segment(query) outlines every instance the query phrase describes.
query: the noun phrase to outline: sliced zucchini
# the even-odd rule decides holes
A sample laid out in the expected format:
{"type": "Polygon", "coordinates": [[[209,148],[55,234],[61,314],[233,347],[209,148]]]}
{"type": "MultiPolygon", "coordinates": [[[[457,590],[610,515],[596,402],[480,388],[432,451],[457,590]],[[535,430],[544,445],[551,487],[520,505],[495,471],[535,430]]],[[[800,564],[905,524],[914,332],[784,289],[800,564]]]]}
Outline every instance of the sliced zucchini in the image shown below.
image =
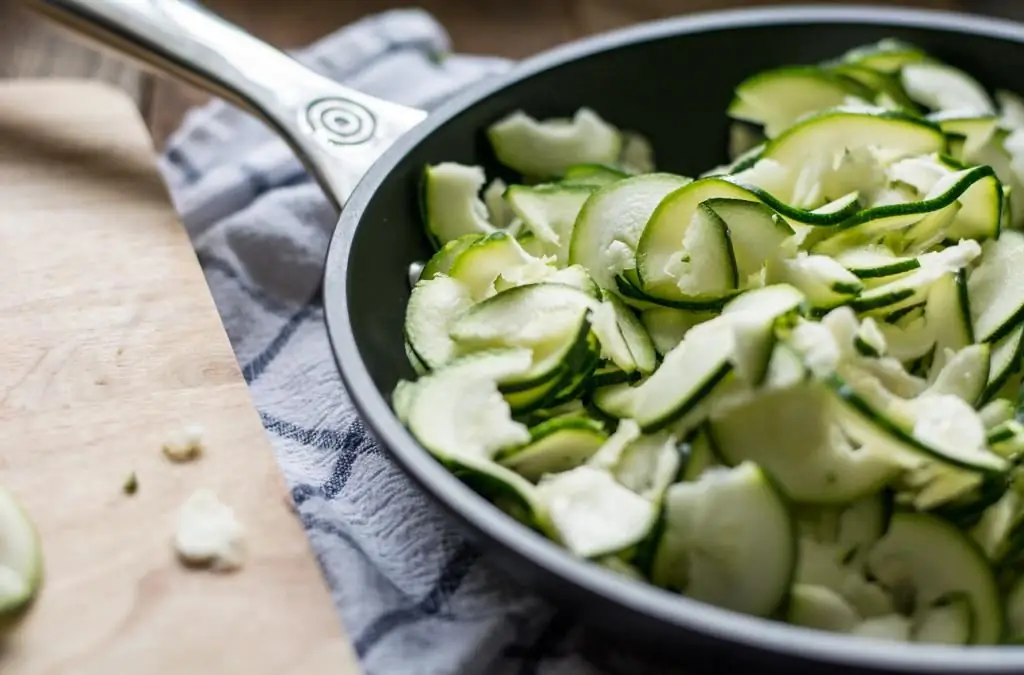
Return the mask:
{"type": "Polygon", "coordinates": [[[870,639],[902,642],[907,642],[911,640],[912,627],[911,620],[898,614],[888,614],[866,619],[852,629],[850,634],[870,639]]]}
{"type": "Polygon", "coordinates": [[[839,251],[835,256],[835,260],[857,277],[861,279],[875,279],[893,276],[913,271],[921,267],[918,258],[914,257],[896,256],[892,251],[881,245],[866,245],[839,251]]]}
{"type": "Polygon", "coordinates": [[[755,386],[762,385],[767,375],[776,341],[775,326],[780,318],[793,314],[806,304],[807,298],[799,289],[787,284],[776,284],[749,291],[729,302],[723,309],[720,320],[728,323],[732,329],[732,339],[735,344],[734,353],[732,358],[737,376],[745,382],[755,386]]]}
{"type": "Polygon", "coordinates": [[[683,251],[668,263],[663,271],[666,278],[657,281],[645,273],[643,266],[639,267],[644,293],[673,301],[692,303],[699,306],[704,304],[719,305],[722,298],[732,296],[739,286],[739,279],[728,226],[716,213],[704,204],[699,204],[682,240],[683,251]]]}
{"type": "Polygon", "coordinates": [[[871,99],[871,92],[858,83],[843,79],[825,70],[814,67],[786,67],[761,72],[743,81],[736,89],[727,113],[731,118],[761,125],[769,138],[775,137],[804,115],[841,105],[851,97],[871,99]]]}
{"type": "Polygon", "coordinates": [[[949,596],[940,598],[935,605],[922,611],[915,619],[912,635],[913,642],[934,644],[965,645],[972,644],[976,622],[970,598],[966,594],[955,593],[949,596]]]}
{"type": "Polygon", "coordinates": [[[426,167],[423,182],[423,201],[424,219],[428,235],[437,246],[441,246],[464,235],[471,234],[489,234],[497,230],[489,221],[487,208],[479,196],[486,180],[483,169],[478,166],[469,166],[451,162],[444,162],[426,167]]]}
{"type": "Polygon", "coordinates": [[[619,552],[636,544],[648,535],[657,520],[658,510],[655,503],[621,484],[611,472],[631,444],[639,438],[639,428],[633,423],[624,420],[587,463],[565,472],[545,475],[537,486],[538,498],[545,506],[553,528],[564,545],[575,554],[585,558],[593,558],[619,552]]]}
{"type": "Polygon", "coordinates": [[[839,148],[849,150],[874,146],[907,156],[942,152],[945,148],[945,137],[937,125],[904,113],[879,109],[871,111],[839,108],[814,115],[788,128],[766,146],[763,157],[771,159],[786,167],[796,168],[815,162],[839,148]]]}
{"type": "Polygon", "coordinates": [[[981,247],[973,240],[968,239],[948,248],[932,253],[926,253],[919,257],[919,269],[902,276],[882,285],[869,289],[851,301],[850,305],[858,312],[865,312],[882,310],[886,313],[905,307],[917,305],[926,301],[931,287],[935,283],[943,276],[950,276],[968,265],[981,254],[981,247]]]}
{"type": "Polygon", "coordinates": [[[935,380],[921,396],[950,395],[956,396],[973,406],[980,401],[990,380],[992,349],[986,344],[975,344],[964,348],[947,361],[939,372],[935,380]]]}
{"type": "Polygon", "coordinates": [[[768,265],[766,279],[769,283],[787,283],[800,290],[806,297],[810,308],[816,310],[827,310],[851,301],[864,290],[864,285],[859,278],[832,258],[820,255],[810,255],[801,251],[795,258],[785,259],[773,259],[768,265]]]}
{"type": "Polygon", "coordinates": [[[1015,415],[1015,406],[1010,400],[1002,398],[997,398],[988,402],[978,411],[981,419],[987,430],[991,431],[995,427],[1003,423],[1014,419],[1015,415]]]}
{"type": "Polygon", "coordinates": [[[945,64],[924,61],[905,64],[900,71],[901,84],[909,97],[918,103],[933,111],[947,111],[952,110],[980,114],[993,114],[995,109],[991,99],[983,87],[973,78],[960,70],[945,64]]]}
{"type": "Polygon", "coordinates": [[[411,432],[424,447],[441,460],[484,459],[488,461],[501,450],[527,443],[531,437],[525,426],[511,419],[509,407],[498,391],[498,383],[521,376],[532,366],[532,353],[525,349],[503,349],[476,353],[451,362],[448,366],[417,380],[411,393],[406,391],[405,416],[411,432]]]}
{"type": "Polygon", "coordinates": [[[886,38],[875,43],[858,47],[850,50],[841,57],[841,62],[855,64],[883,73],[892,74],[897,73],[908,64],[931,60],[927,53],[913,45],[906,42],[892,38],[886,38]]]}
{"type": "Polygon", "coordinates": [[[681,481],[690,482],[698,480],[701,475],[711,468],[721,466],[718,460],[718,456],[706,426],[702,425],[692,436],[685,445],[686,453],[686,459],[680,477],[681,481]]]}
{"type": "Polygon", "coordinates": [[[589,333],[588,315],[598,304],[590,295],[574,287],[561,284],[541,283],[515,287],[497,294],[471,307],[448,324],[448,334],[461,353],[498,348],[529,348],[533,356],[533,365],[519,377],[502,382],[504,391],[523,391],[549,381],[562,371],[570,353],[587,340],[589,333]]]}
{"type": "Polygon", "coordinates": [[[686,334],[693,326],[716,317],[716,312],[703,311],[693,311],[661,307],[655,307],[644,310],[640,313],[640,318],[658,353],[663,355],[668,353],[682,341],[686,334]]]}
{"type": "Polygon", "coordinates": [[[996,240],[985,242],[982,249],[982,262],[968,275],[967,286],[974,337],[979,342],[993,342],[1007,334],[1024,318],[1024,234],[1013,231],[1006,231],[996,240]]]}
{"type": "Polygon", "coordinates": [[[22,505],[12,492],[0,487],[0,636],[25,616],[42,586],[44,578],[43,552],[38,531],[22,505]]]}
{"type": "Polygon", "coordinates": [[[617,481],[639,495],[656,503],[660,503],[666,489],[674,482],[682,462],[675,436],[667,431],[651,435],[643,435],[628,444],[614,468],[613,473],[617,481]]]}
{"type": "Polygon", "coordinates": [[[670,174],[649,174],[616,182],[598,190],[585,203],[578,216],[573,230],[569,253],[569,263],[583,265],[602,289],[616,290],[616,275],[635,268],[636,262],[634,257],[637,243],[652,213],[667,194],[687,183],[690,179],[670,174]]]}
{"type": "Polygon", "coordinates": [[[809,628],[833,632],[846,633],[850,632],[861,622],[861,618],[851,605],[837,592],[826,587],[821,586],[797,583],[792,587],[786,620],[792,624],[809,628]]]}
{"type": "Polygon", "coordinates": [[[765,393],[720,415],[711,412],[711,435],[722,459],[730,466],[753,460],[776,477],[783,492],[796,502],[819,504],[843,504],[874,493],[902,471],[900,464],[869,446],[860,448],[854,447],[833,418],[829,394],[821,384],[814,382],[765,393]]]}
{"type": "Polygon", "coordinates": [[[962,270],[955,276],[945,275],[939,278],[929,289],[925,307],[925,320],[934,332],[935,341],[934,355],[931,367],[931,380],[940,372],[950,354],[955,354],[975,341],[966,278],[966,270],[962,270]]]}
{"type": "Polygon", "coordinates": [[[545,250],[548,255],[554,256],[556,263],[562,265],[567,263],[572,232],[577,217],[585,202],[596,189],[591,186],[569,186],[553,185],[521,186],[523,185],[510,186],[503,196],[514,213],[535,236],[546,245],[545,250]]]}
{"type": "Polygon", "coordinates": [[[468,289],[472,300],[477,301],[493,296],[498,291],[497,284],[507,287],[540,281],[555,273],[556,269],[545,261],[530,254],[522,247],[516,238],[504,232],[496,232],[471,243],[454,258],[448,273],[450,277],[464,284],[468,289]]]}
{"type": "Polygon", "coordinates": [[[909,615],[919,608],[931,608],[945,599],[961,595],[968,601],[974,618],[974,629],[971,636],[971,644],[997,644],[1003,635],[1004,609],[996,581],[984,555],[974,542],[952,525],[934,516],[922,513],[898,512],[893,517],[887,532],[872,549],[868,557],[868,570],[897,597],[897,606],[909,615]]]}
{"type": "Polygon", "coordinates": [[[906,401],[891,395],[873,378],[861,378],[853,387],[837,374],[828,379],[828,387],[834,399],[839,423],[846,434],[861,444],[888,455],[895,461],[910,467],[919,466],[926,460],[936,461],[949,466],[982,473],[1004,473],[1008,468],[1004,459],[990,452],[986,447],[984,426],[971,407],[955,396],[929,396],[906,401]]]}
{"type": "Polygon", "coordinates": [[[628,178],[629,174],[611,166],[599,164],[577,164],[569,167],[565,170],[561,184],[567,186],[590,186],[597,188],[628,178]]]}
{"type": "Polygon", "coordinates": [[[601,422],[581,417],[567,417],[549,420],[530,429],[530,443],[499,456],[499,463],[515,471],[529,480],[536,482],[545,474],[552,474],[570,470],[585,463],[608,439],[601,422]]]}
{"type": "Polygon", "coordinates": [[[660,367],[647,379],[633,387],[625,386],[613,387],[595,393],[594,403],[603,411],[614,416],[634,419],[645,433],[651,433],[664,428],[698,407],[725,379],[733,369],[734,340],[729,326],[721,322],[708,322],[690,331],[684,340],[665,356],[660,367]]]}
{"type": "Polygon", "coordinates": [[[424,281],[432,279],[440,274],[448,275],[452,266],[459,255],[471,245],[483,239],[484,234],[472,233],[451,240],[444,244],[428,261],[419,274],[417,281],[424,281]]]}
{"type": "Polygon", "coordinates": [[[1024,354],[1024,323],[1014,328],[1011,332],[994,343],[991,348],[991,356],[986,385],[979,400],[986,401],[997,395],[1004,386],[1020,368],[1024,354]]]}
{"type": "Polygon", "coordinates": [[[439,276],[418,283],[413,289],[406,309],[405,332],[407,343],[415,357],[428,369],[436,369],[451,361],[457,354],[457,346],[449,334],[452,323],[473,305],[469,289],[459,281],[449,277],[439,276]]]}
{"type": "MultiPolygon", "coordinates": [[[[687,236],[692,224],[700,226],[688,242],[692,245],[704,245],[704,235],[709,239],[707,246],[714,242],[717,248],[705,254],[713,260],[707,261],[707,273],[714,276],[714,283],[710,279],[702,285],[715,287],[719,299],[726,291],[724,281],[731,271],[735,274],[735,260],[727,230],[721,218],[708,208],[700,209],[702,204],[711,198],[726,198],[756,201],[756,197],[748,190],[721,178],[705,178],[690,183],[665,196],[650,216],[636,246],[636,265],[642,291],[649,296],[680,302],[690,302],[695,293],[685,293],[690,286],[681,283],[679,266],[687,254],[687,236]]],[[[693,302],[693,308],[700,308],[703,302],[699,299],[693,302]]],[[[702,259],[706,251],[700,250],[702,259]]]]}
{"type": "Polygon", "coordinates": [[[759,275],[767,259],[782,246],[785,240],[794,235],[793,229],[769,207],[763,204],[744,199],[714,198],[706,201],[702,204],[713,211],[727,226],[740,284],[746,286],[759,275]]]}
{"type": "Polygon", "coordinates": [[[663,532],[654,556],[651,578],[655,584],[678,591],[691,598],[729,609],[759,616],[768,616],[778,609],[787,596],[796,564],[795,526],[793,516],[784,498],[764,471],[753,463],[748,462],[731,469],[713,469],[705,472],[696,482],[678,483],[670,487],[665,496],[665,520],[663,532]]]}
{"type": "Polygon", "coordinates": [[[644,325],[636,315],[615,293],[605,292],[606,303],[611,305],[614,311],[617,326],[628,349],[632,366],[623,369],[630,373],[635,371],[644,374],[653,373],[657,365],[657,353],[653,342],[644,325]]]}
{"type": "Polygon", "coordinates": [[[501,163],[526,176],[538,178],[560,177],[568,167],[580,164],[613,164],[618,160],[622,147],[622,137],[619,131],[591,109],[583,107],[576,112],[572,119],[557,118],[539,121],[520,111],[515,111],[487,128],[487,135],[498,159],[501,163]]]}

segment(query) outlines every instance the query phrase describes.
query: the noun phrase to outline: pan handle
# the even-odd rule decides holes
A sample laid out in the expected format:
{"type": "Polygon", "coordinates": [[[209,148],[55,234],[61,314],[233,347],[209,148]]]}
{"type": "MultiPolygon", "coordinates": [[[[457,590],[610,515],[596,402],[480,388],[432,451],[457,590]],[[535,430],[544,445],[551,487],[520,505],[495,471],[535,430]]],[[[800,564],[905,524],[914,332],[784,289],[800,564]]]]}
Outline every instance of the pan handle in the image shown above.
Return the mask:
{"type": "Polygon", "coordinates": [[[290,57],[194,3],[181,0],[26,0],[29,8],[106,47],[111,48],[153,70],[173,75],[257,114],[289,144],[318,181],[339,210],[363,175],[386,148],[425,117],[425,112],[374,98],[339,84],[306,68],[290,57]]]}

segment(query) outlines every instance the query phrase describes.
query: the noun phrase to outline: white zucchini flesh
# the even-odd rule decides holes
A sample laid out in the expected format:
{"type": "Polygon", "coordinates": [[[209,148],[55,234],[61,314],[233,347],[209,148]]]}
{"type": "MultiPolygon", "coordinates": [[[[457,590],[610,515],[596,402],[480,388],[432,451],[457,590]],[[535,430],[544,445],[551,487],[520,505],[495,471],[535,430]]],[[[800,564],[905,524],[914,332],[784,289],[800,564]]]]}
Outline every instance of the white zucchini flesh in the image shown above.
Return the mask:
{"type": "Polygon", "coordinates": [[[786,620],[795,625],[838,633],[849,633],[861,622],[861,617],[840,594],[826,587],[799,583],[792,588],[786,620]]]}
{"type": "Polygon", "coordinates": [[[785,493],[794,501],[815,504],[844,504],[875,492],[901,472],[901,466],[883,453],[874,452],[871,447],[855,449],[834,419],[829,395],[821,384],[810,383],[764,394],[717,417],[712,412],[711,434],[722,458],[731,465],[753,460],[774,476],[785,493]]]}
{"type": "Polygon", "coordinates": [[[678,591],[691,598],[726,608],[759,616],[767,616],[778,608],[788,592],[796,563],[795,523],[786,501],[763,470],[750,461],[731,469],[709,469],[697,481],[672,485],[666,493],[664,530],[653,561],[652,580],[655,584],[678,591]]]}
{"type": "Polygon", "coordinates": [[[500,162],[526,176],[544,178],[560,176],[569,166],[580,164],[613,164],[618,160],[622,147],[622,137],[618,129],[605,121],[594,111],[585,107],[579,109],[571,119],[554,119],[541,122],[520,111],[515,111],[489,127],[486,133],[500,162]]]}
{"type": "Polygon", "coordinates": [[[686,299],[678,286],[678,279],[672,274],[673,264],[687,253],[683,248],[687,232],[697,213],[700,205],[710,199],[722,198],[758,201],[752,192],[721,178],[704,178],[686,185],[665,196],[650,215],[636,246],[636,264],[643,290],[649,293],[656,288],[655,296],[662,294],[668,299],[686,299]]]}
{"type": "Polygon", "coordinates": [[[686,310],[664,307],[653,307],[640,312],[640,319],[650,338],[657,352],[662,355],[666,354],[681,342],[687,333],[692,327],[715,317],[717,313],[686,310]]]}
{"type": "Polygon", "coordinates": [[[620,389],[622,396],[618,406],[629,417],[635,420],[646,433],[664,428],[694,409],[720,385],[733,368],[734,340],[729,326],[720,321],[705,323],[691,330],[681,343],[665,356],[660,367],[646,380],[637,386],[620,389]]]}
{"type": "Polygon", "coordinates": [[[417,380],[412,392],[407,392],[405,415],[409,429],[425,448],[442,460],[482,459],[490,460],[501,450],[530,442],[530,434],[525,426],[512,420],[509,406],[498,390],[498,383],[523,375],[531,367],[533,356],[529,349],[506,349],[481,352],[458,359],[445,368],[417,380]]]}
{"type": "Polygon", "coordinates": [[[28,514],[13,493],[0,487],[0,628],[16,620],[32,602],[43,582],[44,571],[42,546],[38,533],[28,514]]]}
{"type": "Polygon", "coordinates": [[[933,110],[942,111],[952,110],[980,114],[991,114],[995,112],[994,104],[982,86],[973,78],[960,70],[944,64],[924,62],[908,64],[900,70],[901,83],[909,96],[917,102],[933,110]]]}
{"type": "Polygon", "coordinates": [[[496,232],[471,243],[455,257],[448,272],[448,276],[463,283],[469,290],[470,295],[474,302],[490,297],[498,291],[497,285],[503,282],[508,285],[519,285],[543,280],[556,272],[556,268],[548,264],[544,259],[538,258],[525,251],[515,237],[503,232],[496,232]]]}
{"type": "Polygon", "coordinates": [[[968,276],[967,287],[975,340],[981,342],[991,342],[1008,333],[1024,316],[1024,234],[1013,231],[1006,231],[997,240],[985,242],[982,248],[982,261],[968,276]]]}
{"type": "Polygon", "coordinates": [[[804,115],[841,105],[854,95],[854,88],[822,69],[810,67],[792,67],[768,71],[754,75],[737,86],[734,97],[726,113],[732,118],[762,125],[767,136],[771,138],[787,128],[804,115]]]}
{"type": "Polygon", "coordinates": [[[691,180],[678,175],[656,173],[629,178],[606,186],[594,193],[584,204],[574,225],[569,250],[569,263],[582,265],[602,288],[612,290],[616,288],[615,276],[636,267],[635,254],[638,241],[652,213],[667,194],[687,183],[691,180]]]}
{"type": "Polygon", "coordinates": [[[479,194],[486,180],[483,169],[477,166],[470,166],[449,162],[445,162],[427,167],[425,172],[423,193],[426,227],[439,246],[468,234],[488,234],[497,230],[490,221],[487,209],[479,194]]]}
{"type": "Polygon", "coordinates": [[[973,406],[979,401],[990,381],[991,359],[991,350],[988,344],[973,344],[959,351],[945,364],[932,384],[919,396],[948,395],[956,396],[973,406]]]}
{"type": "Polygon", "coordinates": [[[595,190],[589,186],[541,185],[539,186],[513,186],[507,189],[504,198],[513,212],[536,237],[545,244],[545,252],[554,257],[557,264],[564,265],[568,262],[569,249],[573,228],[578,215],[586,201],[595,190]]]}
{"type": "Polygon", "coordinates": [[[598,422],[584,418],[554,419],[530,430],[531,438],[530,443],[500,457],[499,463],[515,471],[529,480],[536,482],[544,475],[570,470],[586,462],[607,440],[608,436],[598,422]]]}
{"type": "Polygon", "coordinates": [[[984,555],[974,542],[952,525],[934,516],[921,513],[897,512],[893,517],[888,531],[873,548],[868,558],[868,568],[875,577],[898,596],[903,596],[917,608],[927,608],[954,594],[961,594],[969,601],[975,623],[972,639],[973,644],[997,644],[1003,635],[1004,611],[1002,599],[992,571],[984,555]]]}
{"type": "Polygon", "coordinates": [[[945,138],[938,126],[910,117],[881,110],[848,109],[834,109],[811,117],[790,127],[767,145],[763,156],[772,159],[786,167],[800,167],[807,163],[819,161],[823,154],[831,152],[838,148],[854,149],[875,146],[907,155],[924,155],[942,151],[945,146],[945,138]]]}
{"type": "Polygon", "coordinates": [[[566,547],[580,557],[591,558],[618,552],[637,543],[647,535],[657,519],[657,509],[653,503],[622,485],[608,471],[588,465],[584,465],[566,472],[545,476],[537,486],[538,499],[545,507],[553,527],[566,547]]]}
{"type": "Polygon", "coordinates": [[[764,204],[743,199],[711,199],[702,203],[717,215],[727,226],[738,278],[741,285],[746,286],[748,281],[760,274],[765,263],[794,233],[793,229],[777,214],[764,204]]]}
{"type": "Polygon", "coordinates": [[[474,305],[449,324],[447,333],[462,353],[495,348],[529,348],[533,356],[533,366],[515,380],[515,384],[532,385],[544,381],[562,365],[571,349],[581,340],[586,340],[585,328],[587,315],[599,304],[594,298],[583,291],[568,285],[541,283],[511,288],[474,305]]]}
{"type": "Polygon", "coordinates": [[[413,289],[406,309],[405,334],[409,345],[415,356],[429,369],[436,369],[451,361],[457,354],[457,346],[449,334],[452,323],[473,305],[469,289],[459,281],[445,276],[439,276],[418,283],[413,289]]]}

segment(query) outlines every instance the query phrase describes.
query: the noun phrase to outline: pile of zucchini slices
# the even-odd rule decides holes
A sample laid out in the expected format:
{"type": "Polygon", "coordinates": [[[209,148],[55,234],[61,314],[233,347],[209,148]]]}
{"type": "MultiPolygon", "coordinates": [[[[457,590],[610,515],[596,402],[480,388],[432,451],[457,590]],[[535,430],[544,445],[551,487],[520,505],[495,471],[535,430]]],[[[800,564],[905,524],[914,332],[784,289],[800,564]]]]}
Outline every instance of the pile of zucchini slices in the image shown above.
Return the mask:
{"type": "Polygon", "coordinates": [[[1024,494],[1016,467],[1024,447],[1024,426],[1017,420],[1024,326],[1024,101],[1004,91],[992,97],[971,76],[910,45],[886,39],[821,64],[764,71],[740,83],[730,106],[732,162],[694,178],[655,171],[649,143],[583,107],[572,119],[538,120],[517,111],[487,129],[495,156],[523,179],[514,185],[487,179],[482,167],[442,163],[425,168],[422,200],[426,230],[438,251],[414,270],[405,326],[408,356],[418,376],[393,390],[393,410],[425,449],[497,507],[579,556],[611,570],[713,605],[806,627],[886,640],[957,644],[1013,643],[1024,639],[1024,494]]]}

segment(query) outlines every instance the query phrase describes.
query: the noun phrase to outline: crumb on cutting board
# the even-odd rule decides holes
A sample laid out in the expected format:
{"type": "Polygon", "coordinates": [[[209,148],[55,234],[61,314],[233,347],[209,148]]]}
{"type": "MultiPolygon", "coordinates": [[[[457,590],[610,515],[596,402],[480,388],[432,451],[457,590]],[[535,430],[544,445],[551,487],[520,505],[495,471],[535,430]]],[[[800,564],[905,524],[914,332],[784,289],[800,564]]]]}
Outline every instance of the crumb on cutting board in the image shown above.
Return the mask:
{"type": "Polygon", "coordinates": [[[204,451],[203,439],[204,429],[197,425],[189,425],[164,442],[162,448],[163,454],[170,460],[174,462],[187,462],[197,459],[204,451]]]}
{"type": "Polygon", "coordinates": [[[188,566],[200,566],[223,572],[235,570],[242,566],[245,557],[244,538],[245,530],[230,507],[221,502],[213,490],[201,489],[192,494],[180,507],[175,538],[175,548],[180,559],[188,566]]]}
{"type": "Polygon", "coordinates": [[[138,492],[139,484],[137,474],[133,471],[127,477],[123,485],[123,492],[127,495],[134,495],[138,492]]]}

